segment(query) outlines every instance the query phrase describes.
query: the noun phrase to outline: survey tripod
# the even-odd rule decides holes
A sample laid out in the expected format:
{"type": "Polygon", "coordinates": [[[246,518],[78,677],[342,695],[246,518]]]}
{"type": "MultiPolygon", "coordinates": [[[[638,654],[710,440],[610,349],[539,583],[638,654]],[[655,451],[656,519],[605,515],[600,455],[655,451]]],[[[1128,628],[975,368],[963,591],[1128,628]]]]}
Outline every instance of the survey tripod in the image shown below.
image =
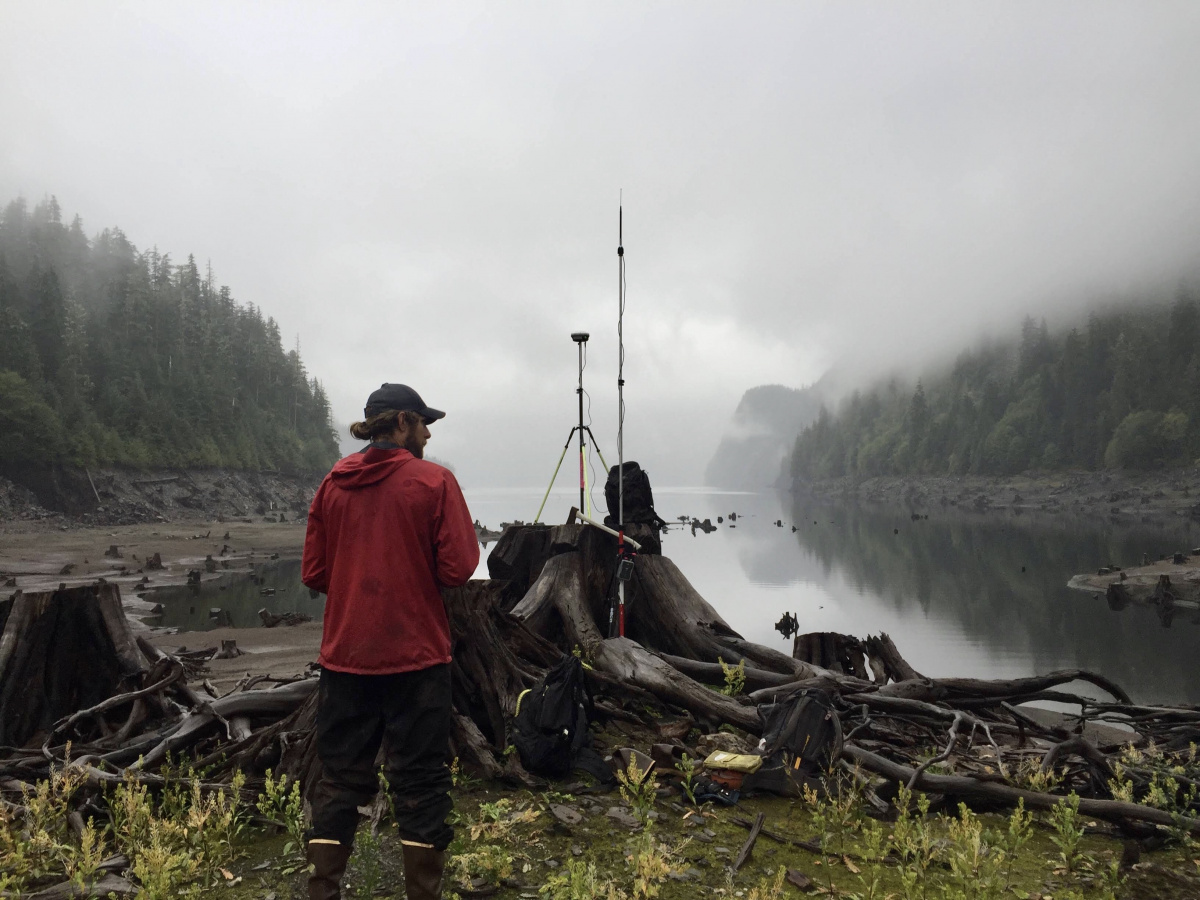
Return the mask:
{"type": "Polygon", "coordinates": [[[597,442],[590,428],[584,421],[584,407],[583,374],[586,344],[591,334],[584,332],[576,332],[571,335],[572,340],[578,345],[578,385],[576,391],[578,398],[578,424],[572,427],[534,521],[539,522],[550,493],[573,438],[578,434],[580,510],[589,515],[591,511],[588,499],[588,491],[586,457],[586,441],[589,439],[607,473],[608,468],[597,442]]]}

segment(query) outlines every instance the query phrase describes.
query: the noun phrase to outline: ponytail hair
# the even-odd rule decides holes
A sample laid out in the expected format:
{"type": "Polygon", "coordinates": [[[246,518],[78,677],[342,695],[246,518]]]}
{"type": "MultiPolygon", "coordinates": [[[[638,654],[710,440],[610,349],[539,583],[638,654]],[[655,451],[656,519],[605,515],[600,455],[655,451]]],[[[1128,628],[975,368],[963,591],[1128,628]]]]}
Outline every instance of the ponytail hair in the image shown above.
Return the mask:
{"type": "Polygon", "coordinates": [[[371,441],[390,436],[400,425],[401,420],[410,428],[421,422],[421,416],[413,411],[386,410],[371,416],[367,417],[365,421],[353,422],[349,428],[350,434],[358,440],[371,441]]]}

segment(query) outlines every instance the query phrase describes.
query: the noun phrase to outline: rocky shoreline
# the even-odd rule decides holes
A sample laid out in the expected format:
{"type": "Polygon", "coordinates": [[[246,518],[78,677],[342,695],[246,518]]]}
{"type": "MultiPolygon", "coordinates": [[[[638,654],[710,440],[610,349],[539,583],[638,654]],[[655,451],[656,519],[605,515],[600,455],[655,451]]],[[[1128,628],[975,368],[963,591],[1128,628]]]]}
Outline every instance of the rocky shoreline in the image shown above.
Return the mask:
{"type": "Polygon", "coordinates": [[[320,475],[301,475],[221,469],[181,469],[141,471],[122,469],[107,469],[72,473],[58,482],[54,502],[26,487],[0,475],[0,533],[55,528],[62,529],[121,526],[151,523],[251,522],[282,522],[305,518],[311,498],[320,482],[320,475]]]}
{"type": "Polygon", "coordinates": [[[1200,518],[1200,466],[1154,473],[1102,472],[1035,473],[1012,476],[898,476],[863,479],[843,478],[797,484],[791,489],[794,494],[830,501],[877,504],[910,509],[915,514],[927,514],[936,510],[951,508],[982,514],[1037,514],[1103,517],[1127,521],[1165,521],[1179,517],[1200,518]]]}

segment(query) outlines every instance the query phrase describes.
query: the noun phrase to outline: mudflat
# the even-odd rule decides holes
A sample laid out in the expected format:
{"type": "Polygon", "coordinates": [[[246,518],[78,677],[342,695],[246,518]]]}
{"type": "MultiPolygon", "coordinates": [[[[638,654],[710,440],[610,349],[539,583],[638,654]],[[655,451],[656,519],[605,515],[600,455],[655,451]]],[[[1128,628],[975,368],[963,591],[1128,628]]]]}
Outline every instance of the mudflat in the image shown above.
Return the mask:
{"type": "Polygon", "coordinates": [[[203,631],[181,632],[148,628],[139,617],[154,607],[154,589],[187,583],[190,575],[202,583],[223,578],[251,576],[257,568],[279,559],[299,559],[306,529],[303,522],[192,522],[175,524],[152,523],[94,528],[61,528],[38,522],[8,522],[0,536],[0,582],[6,595],[15,591],[39,591],[93,583],[100,579],[120,586],[123,605],[133,628],[164,650],[218,648],[223,640],[235,640],[243,655],[230,659],[213,659],[206,663],[213,686],[223,693],[246,676],[290,677],[300,674],[318,655],[321,633],[320,622],[269,628],[221,628],[203,631]],[[163,568],[149,567],[156,553],[163,568]]]}

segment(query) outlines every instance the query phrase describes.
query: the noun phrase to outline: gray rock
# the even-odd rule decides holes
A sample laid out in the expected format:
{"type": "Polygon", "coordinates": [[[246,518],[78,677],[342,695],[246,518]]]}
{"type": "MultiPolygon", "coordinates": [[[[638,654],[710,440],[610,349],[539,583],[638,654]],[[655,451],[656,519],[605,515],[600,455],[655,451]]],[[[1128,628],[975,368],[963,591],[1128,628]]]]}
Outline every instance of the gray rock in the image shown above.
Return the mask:
{"type": "Polygon", "coordinates": [[[611,807],[606,811],[606,816],[620,824],[631,829],[635,829],[641,827],[641,822],[626,809],[621,807],[611,807]]]}
{"type": "Polygon", "coordinates": [[[561,823],[568,826],[573,826],[579,824],[583,818],[582,814],[577,810],[569,806],[562,804],[551,804],[550,809],[553,816],[561,823]]]}

